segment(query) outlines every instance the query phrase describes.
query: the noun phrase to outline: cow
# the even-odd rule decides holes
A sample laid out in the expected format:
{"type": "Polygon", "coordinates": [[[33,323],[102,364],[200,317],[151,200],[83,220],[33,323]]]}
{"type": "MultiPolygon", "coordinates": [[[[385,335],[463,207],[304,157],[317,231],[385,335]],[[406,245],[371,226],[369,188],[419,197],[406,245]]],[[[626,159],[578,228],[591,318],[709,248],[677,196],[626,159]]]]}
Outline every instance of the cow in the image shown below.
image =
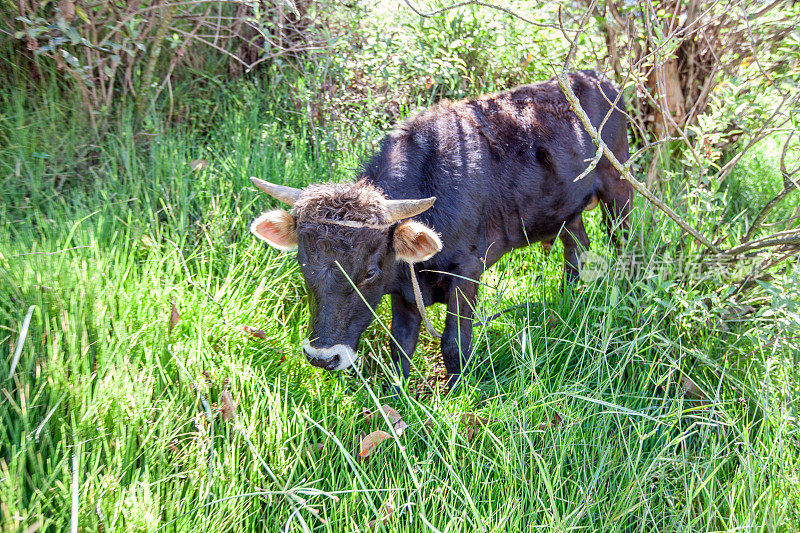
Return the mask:
{"type": "MultiPolygon", "coordinates": [[[[310,321],[302,349],[311,365],[331,370],[343,370],[358,361],[358,341],[373,319],[375,309],[384,295],[390,294],[392,310],[390,355],[400,383],[407,380],[422,318],[412,285],[412,270],[417,274],[422,304],[444,303],[448,307],[440,346],[450,387],[457,381],[470,357],[474,309],[481,275],[511,249],[561,239],[565,258],[564,279],[567,284],[577,277],[583,252],[590,247],[581,212],[600,201],[605,222],[613,237],[624,236],[633,198],[632,188],[604,156],[582,179],[578,179],[598,151],[554,79],[472,99],[442,103],[408,118],[385,136],[354,182],[313,184],[302,190],[251,178],[255,186],[293,209],[268,211],[251,222],[251,233],[279,250],[295,250],[310,302],[310,321]]],[[[572,73],[567,77],[584,110],[618,160],[625,163],[629,156],[624,104],[615,85],[592,70],[572,73]]]]}

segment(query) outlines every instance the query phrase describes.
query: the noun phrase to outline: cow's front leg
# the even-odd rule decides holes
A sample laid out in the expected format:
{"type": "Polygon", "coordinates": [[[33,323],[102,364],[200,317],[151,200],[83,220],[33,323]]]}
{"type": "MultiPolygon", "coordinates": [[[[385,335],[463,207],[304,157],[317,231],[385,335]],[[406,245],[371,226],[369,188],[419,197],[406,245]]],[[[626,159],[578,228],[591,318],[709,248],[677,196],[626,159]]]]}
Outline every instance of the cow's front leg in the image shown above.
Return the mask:
{"type": "Polygon", "coordinates": [[[447,309],[447,316],[441,342],[441,348],[444,362],[448,375],[448,386],[451,390],[459,379],[464,368],[470,359],[472,335],[472,322],[477,294],[477,283],[461,279],[458,283],[454,283],[448,296],[447,309]]]}
{"type": "Polygon", "coordinates": [[[421,317],[415,304],[406,302],[400,295],[391,294],[392,312],[391,334],[393,339],[390,343],[390,351],[396,380],[393,384],[397,392],[402,386],[409,376],[410,368],[410,362],[418,341],[421,322],[421,317]]]}
{"type": "Polygon", "coordinates": [[[564,247],[564,276],[562,282],[562,290],[576,281],[582,266],[583,258],[583,253],[589,249],[590,243],[580,214],[574,220],[564,226],[559,236],[564,247]]]}

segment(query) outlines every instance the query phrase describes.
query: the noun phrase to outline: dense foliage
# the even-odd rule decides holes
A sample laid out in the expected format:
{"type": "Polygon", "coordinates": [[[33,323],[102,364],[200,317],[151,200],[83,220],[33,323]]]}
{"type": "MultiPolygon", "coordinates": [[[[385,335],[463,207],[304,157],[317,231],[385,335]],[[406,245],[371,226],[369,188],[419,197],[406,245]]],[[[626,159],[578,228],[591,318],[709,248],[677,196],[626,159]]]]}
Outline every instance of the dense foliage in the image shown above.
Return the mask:
{"type": "MultiPolygon", "coordinates": [[[[600,531],[800,530],[798,391],[800,288],[797,254],[799,135],[800,54],[797,4],[775,1],[765,13],[743,10],[744,3],[655,2],[473,4],[433,13],[446,5],[407,4],[278,2],[96,2],[62,1],[0,3],[0,175],[0,506],[0,521],[7,530],[168,530],[485,531],[579,528],[600,531]],[[618,252],[607,241],[597,211],[586,216],[597,265],[568,295],[560,293],[561,251],[534,247],[511,254],[483,276],[479,318],[526,301],[535,304],[476,329],[474,370],[462,388],[443,396],[437,342],[423,334],[408,390],[397,399],[387,396],[388,305],[364,337],[365,361],[359,372],[335,376],[307,365],[297,349],[307,320],[303,282],[292,255],[266,249],[246,232],[249,221],[270,202],[248,185],[251,174],[297,186],[325,179],[347,180],[384,131],[418,107],[549,78],[561,68],[572,48],[571,68],[601,68],[624,87],[632,118],[633,173],[691,226],[724,250],[779,232],[780,243],[731,255],[712,253],[639,195],[632,239],[618,252]],[[360,433],[395,427],[362,412],[390,402],[410,427],[359,461],[360,433]],[[723,43],[725,53],[690,67],[698,33],[671,31],[690,20],[723,43]],[[683,123],[667,124],[673,99],[665,95],[672,66],[683,98],[683,123]],[[661,97],[662,126],[653,113],[661,97]]],[[[440,329],[444,311],[433,306],[430,314],[440,329]]]]}

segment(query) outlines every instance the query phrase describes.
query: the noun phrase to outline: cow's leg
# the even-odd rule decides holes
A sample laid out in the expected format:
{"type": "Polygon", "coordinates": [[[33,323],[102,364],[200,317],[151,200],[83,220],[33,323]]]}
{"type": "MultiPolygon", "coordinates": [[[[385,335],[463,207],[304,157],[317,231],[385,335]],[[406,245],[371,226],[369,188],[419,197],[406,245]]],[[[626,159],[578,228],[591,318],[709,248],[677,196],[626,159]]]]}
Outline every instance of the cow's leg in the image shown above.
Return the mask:
{"type": "Polygon", "coordinates": [[[633,203],[633,187],[627,180],[623,179],[615,168],[604,160],[596,170],[599,182],[598,193],[599,198],[603,205],[602,209],[603,219],[609,234],[615,244],[619,246],[622,240],[627,239],[628,223],[628,217],[633,203]]]}
{"type": "MultiPolygon", "coordinates": [[[[472,329],[472,322],[477,294],[478,283],[464,279],[460,279],[452,284],[447,303],[447,316],[441,342],[441,348],[444,362],[448,375],[448,388],[453,389],[471,356],[472,329]]],[[[477,281],[479,274],[472,276],[464,276],[477,281]]]]}
{"type": "Polygon", "coordinates": [[[581,215],[577,215],[572,221],[565,225],[559,235],[564,248],[564,257],[565,261],[564,270],[564,276],[562,282],[562,289],[573,283],[576,279],[582,265],[582,254],[589,249],[590,243],[589,239],[584,227],[581,215]]]}
{"type": "Polygon", "coordinates": [[[390,344],[391,359],[397,380],[394,385],[396,390],[403,385],[409,376],[411,358],[414,352],[418,341],[421,321],[421,317],[415,304],[406,302],[401,296],[391,294],[392,314],[391,333],[393,340],[390,344]]]}

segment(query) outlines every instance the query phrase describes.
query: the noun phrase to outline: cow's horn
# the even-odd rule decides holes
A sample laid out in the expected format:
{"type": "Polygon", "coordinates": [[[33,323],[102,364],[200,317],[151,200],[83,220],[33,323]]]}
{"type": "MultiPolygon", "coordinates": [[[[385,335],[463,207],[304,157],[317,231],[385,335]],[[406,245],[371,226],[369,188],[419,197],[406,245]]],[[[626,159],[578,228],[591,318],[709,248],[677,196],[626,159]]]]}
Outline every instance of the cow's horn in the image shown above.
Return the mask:
{"type": "Polygon", "coordinates": [[[290,206],[293,206],[300,196],[303,190],[296,188],[278,185],[254,177],[250,177],[251,181],[257,188],[278,200],[290,206]]]}
{"type": "Polygon", "coordinates": [[[389,216],[390,222],[393,222],[413,217],[429,209],[436,201],[436,197],[429,197],[431,198],[404,200],[386,200],[386,206],[389,216]]]}

